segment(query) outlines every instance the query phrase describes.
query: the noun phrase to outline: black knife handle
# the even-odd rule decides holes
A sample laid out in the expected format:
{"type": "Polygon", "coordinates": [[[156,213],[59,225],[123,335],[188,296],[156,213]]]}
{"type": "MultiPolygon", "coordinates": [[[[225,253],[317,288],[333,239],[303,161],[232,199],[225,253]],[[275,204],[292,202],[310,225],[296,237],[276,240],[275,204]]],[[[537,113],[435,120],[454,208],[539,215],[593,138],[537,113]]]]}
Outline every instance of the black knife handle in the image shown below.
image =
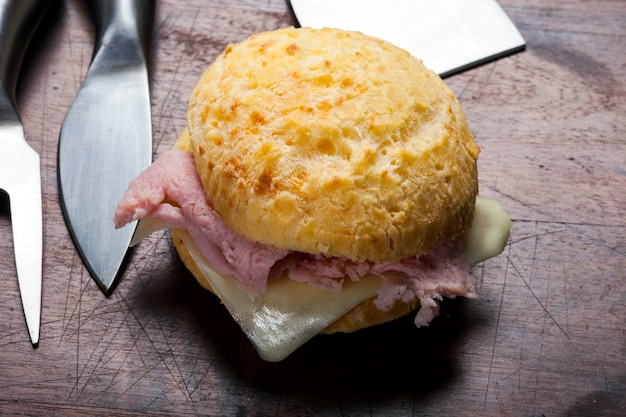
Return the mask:
{"type": "Polygon", "coordinates": [[[17,117],[15,102],[15,89],[21,64],[29,42],[49,5],[50,0],[0,0],[0,117],[5,120],[9,118],[17,117]]]}
{"type": "Polygon", "coordinates": [[[91,2],[95,18],[96,32],[96,41],[95,39],[96,50],[110,39],[120,34],[128,38],[137,40],[142,50],[146,63],[148,60],[151,43],[155,11],[155,6],[156,0],[92,0],[91,2]]]}

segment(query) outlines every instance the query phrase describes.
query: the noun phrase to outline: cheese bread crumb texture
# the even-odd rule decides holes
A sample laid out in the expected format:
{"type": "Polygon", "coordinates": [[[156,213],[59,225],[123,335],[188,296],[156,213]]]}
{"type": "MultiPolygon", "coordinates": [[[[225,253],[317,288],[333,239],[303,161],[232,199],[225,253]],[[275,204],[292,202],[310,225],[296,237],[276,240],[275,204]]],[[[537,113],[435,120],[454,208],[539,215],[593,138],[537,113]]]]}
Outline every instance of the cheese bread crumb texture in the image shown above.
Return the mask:
{"type": "Polygon", "coordinates": [[[287,28],[258,34],[238,44],[229,46],[204,73],[194,88],[189,102],[188,123],[191,144],[202,183],[216,211],[232,229],[250,239],[296,251],[380,262],[396,260],[424,253],[462,232],[471,222],[477,190],[476,162],[479,152],[457,99],[439,77],[406,51],[381,40],[358,33],[331,29],[287,28]]]}

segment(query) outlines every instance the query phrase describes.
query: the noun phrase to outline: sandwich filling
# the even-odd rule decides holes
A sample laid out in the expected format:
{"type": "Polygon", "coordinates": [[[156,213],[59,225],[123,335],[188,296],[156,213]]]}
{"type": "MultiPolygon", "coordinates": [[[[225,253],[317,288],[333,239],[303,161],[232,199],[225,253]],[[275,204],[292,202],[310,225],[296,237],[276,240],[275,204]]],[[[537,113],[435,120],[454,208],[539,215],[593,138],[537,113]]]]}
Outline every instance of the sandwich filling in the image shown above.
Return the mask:
{"type": "MultiPolygon", "coordinates": [[[[226,284],[216,282],[214,277],[207,277],[221,298],[236,291],[231,284],[236,281],[239,294],[235,297],[249,301],[225,302],[231,313],[243,302],[250,302],[255,312],[263,308],[257,301],[265,297],[270,284],[286,280],[302,283],[321,291],[313,291],[319,303],[326,303],[334,296],[339,307],[331,312],[335,319],[362,301],[375,296],[374,304],[383,311],[387,310],[397,301],[408,303],[418,298],[421,306],[415,318],[416,327],[427,325],[439,312],[438,301],[445,297],[476,297],[475,281],[470,272],[470,263],[461,239],[450,240],[427,254],[398,261],[378,263],[317,255],[282,249],[252,240],[237,234],[225,224],[207,199],[195,166],[193,153],[174,149],[164,154],[131,183],[117,209],[114,221],[117,228],[136,220],[141,220],[135,243],[151,232],[162,228],[185,229],[191,254],[203,270],[208,266],[221,277],[231,277],[229,290],[216,288],[226,284]],[[356,295],[342,301],[346,287],[356,295]]],[[[464,235],[484,236],[489,229],[496,239],[486,239],[489,244],[474,245],[466,242],[465,246],[476,246],[469,257],[474,264],[501,252],[508,237],[510,221],[504,211],[495,209],[494,221],[480,221],[484,230],[464,235]]],[[[275,346],[266,347],[263,341],[258,341],[259,331],[246,331],[253,319],[238,319],[242,314],[232,314],[263,356],[272,360],[279,360],[333,322],[327,317],[315,326],[305,326],[297,331],[299,337],[290,340],[286,349],[282,341],[277,359],[275,346]]],[[[275,334],[265,332],[275,345],[275,334]]],[[[484,210],[477,210],[475,216],[479,217],[484,210]]]]}

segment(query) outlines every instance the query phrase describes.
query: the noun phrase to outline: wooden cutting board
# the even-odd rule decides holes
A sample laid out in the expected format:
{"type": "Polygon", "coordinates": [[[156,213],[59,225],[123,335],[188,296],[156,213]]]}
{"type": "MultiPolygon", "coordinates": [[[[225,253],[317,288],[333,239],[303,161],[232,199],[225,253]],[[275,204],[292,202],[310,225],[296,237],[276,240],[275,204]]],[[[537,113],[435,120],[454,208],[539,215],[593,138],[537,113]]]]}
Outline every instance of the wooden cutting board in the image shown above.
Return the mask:
{"type": "MultiPolygon", "coordinates": [[[[82,0],[55,1],[26,58],[18,95],[28,141],[41,154],[44,215],[44,279],[41,342],[35,350],[30,346],[19,299],[6,199],[0,199],[0,415],[94,416],[181,415],[248,416],[341,415],[626,416],[626,98],[626,13],[620,1],[571,2],[506,0],[501,2],[528,42],[527,51],[446,79],[461,101],[482,151],[479,165],[481,194],[502,200],[514,219],[512,237],[503,255],[474,268],[481,298],[444,301],[441,315],[428,328],[415,329],[411,317],[353,334],[317,337],[282,363],[262,362],[219,302],[198,286],[178,260],[167,233],[156,233],[134,250],[123,279],[109,298],[105,298],[86,272],[68,234],[59,207],[56,173],[57,142],[61,122],[85,74],[92,52],[93,24],[82,0]]],[[[151,75],[155,158],[170,148],[184,126],[187,96],[200,74],[226,46],[256,32],[295,24],[284,0],[159,1],[151,75]]]]}

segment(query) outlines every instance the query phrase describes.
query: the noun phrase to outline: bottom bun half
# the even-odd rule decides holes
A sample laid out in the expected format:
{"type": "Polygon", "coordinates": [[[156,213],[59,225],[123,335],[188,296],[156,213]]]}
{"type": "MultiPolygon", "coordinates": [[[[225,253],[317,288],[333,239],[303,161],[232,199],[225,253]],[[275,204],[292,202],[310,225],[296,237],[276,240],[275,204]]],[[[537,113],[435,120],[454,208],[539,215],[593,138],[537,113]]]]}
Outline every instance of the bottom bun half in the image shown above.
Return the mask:
{"type": "MultiPolygon", "coordinates": [[[[407,304],[401,301],[396,301],[391,308],[387,311],[380,310],[373,302],[376,297],[372,297],[358,304],[330,325],[319,333],[330,334],[338,332],[351,332],[376,325],[385,323],[404,316],[418,309],[420,305],[419,299],[416,298],[413,302],[407,304]]],[[[181,259],[186,267],[202,287],[219,297],[209,280],[204,274],[193,258],[184,241],[182,235],[186,231],[178,229],[172,229],[171,233],[174,245],[181,259]]],[[[216,275],[218,273],[213,270],[216,275]]]]}

